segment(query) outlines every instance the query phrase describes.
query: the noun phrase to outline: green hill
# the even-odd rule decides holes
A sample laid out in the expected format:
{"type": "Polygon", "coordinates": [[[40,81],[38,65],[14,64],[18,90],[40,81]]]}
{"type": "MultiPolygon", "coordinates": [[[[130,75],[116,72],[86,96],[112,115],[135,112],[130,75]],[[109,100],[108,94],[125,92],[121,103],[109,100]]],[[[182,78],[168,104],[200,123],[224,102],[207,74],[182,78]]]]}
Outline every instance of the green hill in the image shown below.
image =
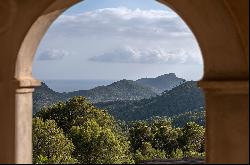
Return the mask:
{"type": "Polygon", "coordinates": [[[90,101],[94,103],[99,102],[104,102],[122,100],[139,100],[141,99],[153,97],[157,95],[156,92],[152,91],[149,87],[146,87],[142,85],[131,80],[125,80],[125,79],[113,83],[107,86],[101,86],[88,90],[82,90],[68,93],[67,96],[70,98],[76,96],[82,96],[87,97],[90,101]]]}
{"type": "MultiPolygon", "coordinates": [[[[33,97],[33,112],[34,114],[40,110],[43,106],[47,106],[60,101],[65,101],[75,96],[84,96],[98,107],[109,111],[115,118],[126,121],[143,120],[148,119],[154,116],[167,116],[173,118],[175,125],[181,125],[187,121],[195,121],[203,125],[204,125],[204,115],[202,113],[204,105],[204,98],[203,93],[199,87],[198,89],[197,83],[193,81],[184,82],[184,80],[178,83],[182,84],[164,92],[159,95],[150,87],[136,81],[126,80],[121,80],[106,86],[101,86],[88,90],[83,90],[66,93],[59,93],[52,90],[44,83],[35,90],[33,97]]],[[[164,80],[170,77],[176,77],[175,75],[167,74],[156,78],[158,81],[164,80]]],[[[156,80],[150,79],[154,82],[156,80]]],[[[177,83],[175,80],[173,84],[177,83]]]]}
{"type": "Polygon", "coordinates": [[[175,87],[178,86],[186,81],[185,79],[179,78],[173,73],[168,73],[170,74],[165,74],[157,77],[155,78],[143,78],[136,81],[136,82],[148,87],[152,88],[153,90],[159,94],[167,90],[170,90],[175,87]]]}
{"type": "Polygon", "coordinates": [[[187,112],[191,112],[204,106],[204,97],[203,93],[199,87],[198,89],[197,83],[193,81],[189,81],[168,91],[164,92],[162,95],[158,96],[148,99],[144,99],[137,101],[114,101],[94,104],[98,107],[107,110],[118,119],[128,121],[139,120],[143,120],[151,118],[153,116],[168,116],[170,117],[187,112]]]}
{"type": "Polygon", "coordinates": [[[41,86],[35,89],[35,92],[33,94],[33,114],[34,114],[40,110],[43,106],[46,106],[51,104],[56,103],[60,101],[64,101],[66,96],[64,95],[66,94],[56,92],[49,88],[46,84],[42,82],[41,86]]]}
{"type": "Polygon", "coordinates": [[[36,89],[33,95],[33,101],[34,99],[33,108],[34,106],[33,111],[34,115],[37,111],[39,111],[41,107],[49,105],[55,103],[59,101],[65,101],[75,96],[83,96],[85,97],[93,103],[102,102],[112,101],[123,100],[139,100],[141,99],[153,97],[157,95],[152,89],[130,80],[122,80],[111,84],[107,86],[101,86],[88,90],[82,90],[73,92],[65,93],[60,93],[56,92],[51,89],[44,83],[39,87],[37,88],[36,89]]]}

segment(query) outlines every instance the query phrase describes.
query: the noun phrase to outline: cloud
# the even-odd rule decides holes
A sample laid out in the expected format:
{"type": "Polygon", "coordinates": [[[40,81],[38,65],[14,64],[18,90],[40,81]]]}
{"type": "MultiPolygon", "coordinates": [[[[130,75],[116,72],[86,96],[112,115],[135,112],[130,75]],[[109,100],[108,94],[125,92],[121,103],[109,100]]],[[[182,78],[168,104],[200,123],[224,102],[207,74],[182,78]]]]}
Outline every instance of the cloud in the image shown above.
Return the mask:
{"type": "Polygon", "coordinates": [[[50,50],[46,50],[39,54],[38,58],[37,59],[41,61],[45,61],[58,60],[62,60],[64,57],[69,55],[69,52],[65,51],[66,50],[51,49],[50,50]]]}
{"type": "Polygon", "coordinates": [[[199,56],[191,54],[187,52],[182,49],[177,50],[167,51],[161,48],[153,48],[141,49],[129,47],[125,47],[123,48],[118,49],[108,52],[104,53],[100,55],[89,58],[89,61],[99,62],[112,63],[130,63],[151,64],[201,64],[202,60],[199,56]]]}
{"type": "Polygon", "coordinates": [[[180,18],[177,14],[171,11],[155,10],[146,10],[136,9],[134,10],[123,7],[119,8],[107,8],[90,11],[75,15],[63,15],[59,17],[54,26],[55,27],[54,32],[58,32],[65,35],[72,36],[77,36],[86,37],[91,36],[111,36],[131,38],[135,39],[136,37],[142,39],[164,39],[169,38],[188,37],[193,36],[189,29],[186,25],[180,18]]]}

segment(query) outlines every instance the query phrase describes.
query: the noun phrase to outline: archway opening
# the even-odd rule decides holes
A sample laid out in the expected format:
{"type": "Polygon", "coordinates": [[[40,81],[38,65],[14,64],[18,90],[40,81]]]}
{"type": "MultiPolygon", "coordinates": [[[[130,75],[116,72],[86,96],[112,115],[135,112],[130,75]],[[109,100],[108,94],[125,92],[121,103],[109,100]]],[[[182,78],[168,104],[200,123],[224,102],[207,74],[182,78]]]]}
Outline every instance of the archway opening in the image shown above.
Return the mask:
{"type": "MultiPolygon", "coordinates": [[[[181,59],[182,64],[186,62],[189,63],[189,61],[192,65],[193,62],[198,62],[196,61],[192,61],[197,59],[193,59],[192,54],[191,53],[191,57],[187,52],[187,55],[185,51],[183,54],[183,51],[178,52],[177,50],[177,55],[177,56],[179,55],[184,58],[182,59],[181,59]],[[180,54],[178,54],[179,52],[180,54]],[[181,56],[182,54],[183,56],[181,56]]],[[[52,50],[52,59],[54,55],[53,53],[57,54],[58,52],[62,55],[65,56],[62,54],[66,54],[67,56],[67,50],[66,52],[64,51],[52,50]]],[[[166,52],[168,53],[170,54],[170,56],[174,54],[175,56],[176,54],[175,54],[176,52],[174,51],[170,51],[170,52],[166,52]]],[[[154,53],[155,51],[160,54],[162,50],[153,50],[154,53]]],[[[174,61],[176,60],[175,58],[171,59],[171,56],[169,59],[174,61]]],[[[97,60],[99,57],[97,56],[94,58],[91,58],[95,60],[96,60],[96,58],[97,57],[98,57],[97,60]]],[[[145,52],[142,51],[141,54],[145,54],[145,53],[145,52]]],[[[178,38],[178,34],[174,34],[173,32],[173,35],[177,35],[178,38]]],[[[185,32],[186,34],[185,30],[183,34],[186,35],[185,32]]],[[[133,50],[132,48],[132,51],[138,51],[138,50],[133,50]]],[[[51,52],[47,52],[47,54],[50,54],[51,52]]],[[[43,60],[42,57],[41,55],[41,60],[43,60]]],[[[167,53],[163,51],[165,50],[162,51],[165,53],[167,53]]],[[[198,45],[197,42],[196,44],[198,45]]],[[[42,54],[41,51],[40,53],[42,54]]],[[[120,51],[119,49],[118,51],[120,51]]],[[[140,51],[141,51],[140,49],[139,52],[140,51]]],[[[146,55],[147,53],[146,51],[146,53],[146,55]]],[[[152,53],[151,51],[150,53],[152,53]]],[[[44,56],[46,56],[45,54],[44,56]]],[[[48,58],[50,58],[49,56],[48,58]]],[[[58,57],[54,57],[56,58],[58,57]]],[[[155,60],[154,58],[153,60],[155,60]]],[[[168,60],[167,62],[169,62],[168,60]]],[[[164,63],[164,60],[163,61],[164,63]]]]}
{"type": "MultiPolygon", "coordinates": [[[[34,63],[34,72],[38,79],[44,79],[44,84],[34,92],[34,115],[33,146],[34,156],[33,161],[51,161],[50,155],[41,154],[46,148],[38,148],[37,143],[43,138],[38,138],[51,128],[42,126],[47,124],[54,129],[53,124],[49,123],[54,121],[67,137],[71,138],[75,150],[72,149],[70,159],[63,161],[70,162],[75,160],[82,163],[116,163],[120,161],[134,162],[151,161],[156,158],[167,161],[166,159],[180,159],[186,157],[204,158],[204,131],[203,126],[205,125],[204,96],[197,86],[195,81],[190,81],[200,79],[203,71],[201,55],[198,45],[192,33],[179,16],[170,9],[157,4],[152,6],[153,0],[141,8],[134,7],[136,1],[130,2],[126,1],[126,6],[118,7],[116,3],[114,7],[96,7],[90,6],[96,2],[87,2],[79,4],[59,17],[48,31],[37,52],[37,57],[34,63]],[[79,133],[79,130],[84,132],[88,129],[95,131],[92,124],[97,124],[101,129],[108,126],[103,123],[112,121],[102,119],[102,124],[83,119],[86,116],[73,116],[76,119],[63,121],[72,113],[76,112],[75,102],[79,104],[89,104],[82,98],[70,98],[74,96],[84,96],[98,108],[106,110],[109,114],[115,118],[120,134],[114,134],[118,137],[122,134],[126,140],[116,142],[124,144],[123,152],[129,152],[124,159],[111,160],[108,154],[101,158],[97,157],[91,162],[96,152],[100,152],[101,146],[90,151],[83,151],[79,148],[91,146],[102,141],[91,143],[78,139],[94,135],[79,133]],[[69,100],[64,104],[56,102],[69,100]],[[82,77],[86,80],[73,80],[82,77]],[[82,87],[86,84],[92,87],[82,87]],[[43,133],[37,131],[45,129],[43,133]],[[48,107],[41,110],[44,105],[48,107]],[[98,78],[103,80],[93,80],[98,78]],[[185,79],[181,76],[186,75],[185,79]]],[[[112,150],[118,149],[111,145],[105,146],[112,150]]],[[[59,153],[60,143],[57,149],[54,145],[54,151],[59,153]]],[[[123,156],[116,153],[109,153],[114,155],[123,156]]],[[[100,117],[96,117],[93,121],[97,121],[100,117]]],[[[111,128],[114,132],[118,130],[111,128]]],[[[61,154],[65,154],[63,149],[61,154]]]]}
{"type": "Polygon", "coordinates": [[[92,6],[99,3],[92,1],[85,1],[68,10],[57,19],[46,34],[39,47],[33,64],[35,77],[43,81],[42,86],[35,90],[33,100],[33,150],[34,154],[33,161],[37,163],[56,162],[73,163],[71,162],[90,163],[135,163],[157,159],[164,161],[168,159],[181,159],[185,157],[196,157],[197,161],[203,161],[205,154],[204,130],[205,122],[205,103],[203,94],[195,82],[200,79],[203,73],[203,65],[200,50],[193,34],[180,17],[170,9],[149,0],[139,8],[136,4],[142,1],[121,2],[109,1],[99,6],[92,6]],[[42,136],[52,132],[53,139],[42,136]],[[55,139],[63,136],[60,143],[55,142],[55,139]],[[53,144],[49,145],[43,143],[49,140],[53,144]],[[98,144],[103,144],[103,147],[92,147],[98,144]],[[50,154],[45,150],[54,150],[50,154]],[[87,129],[93,133],[86,133],[87,129]],[[89,141],[85,138],[95,139],[89,141]],[[100,117],[107,114],[106,118],[100,117]],[[67,155],[63,159],[61,155],[67,155]],[[49,130],[56,130],[56,133],[49,130]],[[122,6],[124,2],[126,6],[122,6]]]}

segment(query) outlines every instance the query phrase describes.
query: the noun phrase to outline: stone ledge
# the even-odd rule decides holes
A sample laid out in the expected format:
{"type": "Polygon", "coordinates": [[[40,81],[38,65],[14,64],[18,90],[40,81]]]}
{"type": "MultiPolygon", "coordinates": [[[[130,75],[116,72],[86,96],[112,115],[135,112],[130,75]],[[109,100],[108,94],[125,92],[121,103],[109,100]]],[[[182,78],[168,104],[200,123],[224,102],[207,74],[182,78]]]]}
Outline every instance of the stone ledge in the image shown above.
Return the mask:
{"type": "Polygon", "coordinates": [[[15,80],[19,88],[32,88],[37,87],[41,85],[41,82],[38,80],[31,78],[26,78],[22,79],[17,79],[15,80]]]}
{"type": "Polygon", "coordinates": [[[181,159],[156,159],[150,160],[142,161],[138,164],[205,164],[205,160],[201,158],[185,158],[181,159]]]}
{"type": "Polygon", "coordinates": [[[33,92],[35,87],[37,87],[41,85],[41,82],[38,80],[31,78],[24,78],[22,79],[15,79],[14,82],[15,85],[17,89],[16,88],[16,93],[21,94],[27,93],[31,93],[33,92]]]}
{"type": "Polygon", "coordinates": [[[230,81],[216,81],[202,80],[198,82],[198,84],[205,92],[209,92],[217,94],[225,93],[223,94],[249,94],[249,82],[248,80],[230,81]]]}

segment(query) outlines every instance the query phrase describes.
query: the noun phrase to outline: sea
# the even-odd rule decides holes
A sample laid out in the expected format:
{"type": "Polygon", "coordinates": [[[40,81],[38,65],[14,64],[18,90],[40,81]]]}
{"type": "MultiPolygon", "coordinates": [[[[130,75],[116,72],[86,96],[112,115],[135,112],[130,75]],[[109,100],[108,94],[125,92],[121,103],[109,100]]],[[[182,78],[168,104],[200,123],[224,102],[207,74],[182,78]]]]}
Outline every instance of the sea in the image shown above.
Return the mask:
{"type": "Polygon", "coordinates": [[[43,80],[48,86],[48,87],[57,92],[63,93],[64,92],[69,92],[81,90],[87,90],[92,89],[99,86],[105,86],[111,84],[118,80],[43,80]]]}

